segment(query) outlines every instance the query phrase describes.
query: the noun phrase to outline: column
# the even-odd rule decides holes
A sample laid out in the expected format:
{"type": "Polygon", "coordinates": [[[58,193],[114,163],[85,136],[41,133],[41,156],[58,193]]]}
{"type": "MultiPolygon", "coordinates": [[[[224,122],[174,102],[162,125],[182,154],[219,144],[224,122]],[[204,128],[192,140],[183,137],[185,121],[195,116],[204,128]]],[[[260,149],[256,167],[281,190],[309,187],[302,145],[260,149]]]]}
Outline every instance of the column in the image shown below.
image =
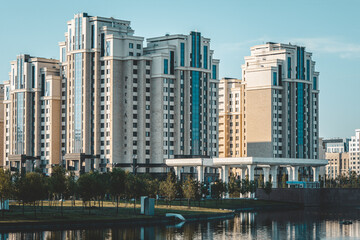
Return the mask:
{"type": "Polygon", "coordinates": [[[181,167],[175,166],[174,169],[177,181],[178,180],[182,179],[181,178],[181,172],[180,171],[181,167]]]}
{"type": "Polygon", "coordinates": [[[290,167],[286,167],[288,175],[288,181],[292,181],[293,177],[292,171],[292,167],[288,166],[290,167]]]}
{"type": "Polygon", "coordinates": [[[271,166],[271,176],[272,188],[275,188],[279,187],[277,185],[277,176],[278,166],[271,166]]]}
{"type": "Polygon", "coordinates": [[[315,182],[319,181],[319,167],[312,167],[313,173],[313,181],[315,182]]]}
{"type": "Polygon", "coordinates": [[[219,180],[223,181],[223,177],[222,168],[220,168],[222,167],[218,168],[219,176],[219,180]]]}
{"type": "MultiPolygon", "coordinates": [[[[85,171],[86,173],[90,172],[91,168],[91,159],[85,159],[85,171]]],[[[82,162],[80,161],[79,161],[80,163],[82,162]]],[[[80,167],[81,169],[81,166],[80,167]]]]}
{"type": "Polygon", "coordinates": [[[204,176],[203,178],[204,174],[204,167],[202,166],[197,166],[198,180],[199,182],[203,182],[204,176]]]}
{"type": "Polygon", "coordinates": [[[249,177],[249,181],[255,180],[254,179],[254,173],[255,165],[247,165],[248,173],[249,177]]]}
{"type": "Polygon", "coordinates": [[[241,180],[247,179],[246,178],[246,168],[241,168],[241,180]]]}
{"type": "Polygon", "coordinates": [[[229,167],[225,165],[223,166],[222,167],[223,177],[222,181],[227,184],[228,184],[228,176],[229,172],[228,174],[229,167]]]}
{"type": "Polygon", "coordinates": [[[264,187],[267,181],[268,183],[269,181],[270,176],[269,175],[270,171],[270,167],[263,167],[264,179],[264,187]]]}
{"type": "Polygon", "coordinates": [[[292,166],[291,169],[292,167],[292,172],[293,176],[292,180],[294,181],[298,181],[298,175],[299,177],[298,173],[299,167],[297,166],[292,166]]]}

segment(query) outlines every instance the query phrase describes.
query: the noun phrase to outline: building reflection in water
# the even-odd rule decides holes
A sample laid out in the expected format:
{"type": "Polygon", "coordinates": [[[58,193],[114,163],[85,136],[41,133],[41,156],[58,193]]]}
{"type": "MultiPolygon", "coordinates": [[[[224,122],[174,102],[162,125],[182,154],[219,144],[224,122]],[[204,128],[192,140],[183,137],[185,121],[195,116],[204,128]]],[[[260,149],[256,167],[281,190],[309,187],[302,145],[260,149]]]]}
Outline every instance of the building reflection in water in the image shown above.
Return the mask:
{"type": "Polygon", "coordinates": [[[309,210],[293,211],[273,212],[247,212],[239,213],[234,219],[222,220],[216,220],[205,222],[194,222],[169,226],[161,225],[141,227],[131,227],[123,228],[119,227],[107,229],[98,229],[55,231],[32,232],[10,233],[0,233],[0,240],[26,239],[27,240],[69,240],[80,239],[84,240],[93,239],[177,239],[265,239],[301,239],[305,237],[308,239],[333,238],[360,238],[360,231],[359,210],[352,211],[350,215],[341,211],[329,213],[323,210],[309,210]],[[341,223],[342,220],[352,220],[352,224],[346,225],[341,223]]]}

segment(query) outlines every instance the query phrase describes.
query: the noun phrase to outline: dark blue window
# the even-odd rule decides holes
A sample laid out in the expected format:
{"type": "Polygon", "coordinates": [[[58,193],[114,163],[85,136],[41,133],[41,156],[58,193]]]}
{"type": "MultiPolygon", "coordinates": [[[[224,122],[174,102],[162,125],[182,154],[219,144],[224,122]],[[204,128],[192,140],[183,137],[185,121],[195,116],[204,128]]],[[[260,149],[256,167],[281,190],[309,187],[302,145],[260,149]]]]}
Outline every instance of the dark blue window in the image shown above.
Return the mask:
{"type": "Polygon", "coordinates": [[[273,85],[276,86],[277,86],[277,72],[273,72],[273,85]]]}
{"type": "Polygon", "coordinates": [[[313,90],[317,90],[317,78],[315,77],[313,77],[313,90]]]}
{"type": "Polygon", "coordinates": [[[164,74],[168,74],[168,59],[164,59],[164,74]]]}
{"type": "Polygon", "coordinates": [[[201,66],[200,60],[201,62],[200,56],[201,38],[201,34],[196,32],[191,32],[192,40],[192,47],[191,62],[191,66],[193,67],[200,68],[201,66]]]}
{"type": "Polygon", "coordinates": [[[216,65],[213,65],[212,68],[212,79],[216,79],[217,73],[216,65]]]}
{"type": "MultiPolygon", "coordinates": [[[[35,88],[35,66],[32,66],[32,88],[35,88]]],[[[63,49],[65,49],[64,47],[63,49]]]]}
{"type": "Polygon", "coordinates": [[[308,60],[306,61],[307,67],[306,65],[307,71],[306,76],[307,74],[306,79],[306,80],[310,80],[310,60],[308,60]]]}
{"type": "Polygon", "coordinates": [[[290,80],[291,76],[291,69],[292,71],[291,66],[291,57],[288,57],[288,77],[290,80]]]}
{"type": "Polygon", "coordinates": [[[180,52],[180,66],[184,66],[184,62],[185,48],[185,44],[183,43],[181,43],[180,46],[181,47],[180,52]]]}
{"type": "Polygon", "coordinates": [[[91,48],[94,48],[95,42],[95,25],[91,25],[91,48]]]}
{"type": "Polygon", "coordinates": [[[207,69],[208,67],[208,47],[206,46],[204,46],[204,51],[203,49],[204,53],[204,68],[207,69]]]}

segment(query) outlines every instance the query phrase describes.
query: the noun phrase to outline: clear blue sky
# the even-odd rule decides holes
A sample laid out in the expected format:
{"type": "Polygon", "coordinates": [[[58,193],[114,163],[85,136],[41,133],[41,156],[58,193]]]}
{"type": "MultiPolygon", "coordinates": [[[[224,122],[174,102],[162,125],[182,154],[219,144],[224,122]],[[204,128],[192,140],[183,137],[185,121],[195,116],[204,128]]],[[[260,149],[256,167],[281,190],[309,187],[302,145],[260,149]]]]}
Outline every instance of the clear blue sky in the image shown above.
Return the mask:
{"type": "Polygon", "coordinates": [[[212,48],[215,52],[215,57],[220,59],[220,77],[232,77],[241,78],[241,65],[245,56],[249,55],[251,46],[271,41],[305,45],[308,51],[313,52],[313,58],[316,62],[316,68],[320,73],[320,136],[329,137],[349,137],[354,134],[354,128],[360,128],[360,16],[360,1],[311,0],[293,1],[289,0],[279,1],[257,0],[249,1],[232,0],[224,1],[203,0],[179,1],[135,0],[129,1],[119,0],[87,1],[69,0],[57,1],[31,1],[20,0],[2,2],[0,12],[1,33],[0,38],[0,82],[8,79],[9,62],[15,59],[17,54],[26,53],[36,56],[59,58],[58,42],[63,41],[67,21],[71,19],[75,13],[86,12],[93,15],[130,20],[136,35],[147,38],[167,34],[186,34],[193,30],[198,30],[206,37],[211,38],[212,48]]]}

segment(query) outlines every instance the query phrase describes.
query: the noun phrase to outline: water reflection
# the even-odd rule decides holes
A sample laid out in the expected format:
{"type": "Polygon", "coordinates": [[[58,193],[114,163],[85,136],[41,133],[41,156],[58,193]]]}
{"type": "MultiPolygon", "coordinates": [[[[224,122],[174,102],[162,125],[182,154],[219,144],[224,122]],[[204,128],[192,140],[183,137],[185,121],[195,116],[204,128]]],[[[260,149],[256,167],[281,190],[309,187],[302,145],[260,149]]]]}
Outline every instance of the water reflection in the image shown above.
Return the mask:
{"type": "Polygon", "coordinates": [[[205,222],[196,222],[188,223],[172,226],[161,225],[141,227],[136,226],[123,228],[121,227],[102,229],[69,230],[61,231],[23,232],[5,233],[0,233],[0,240],[25,239],[48,240],[53,239],[66,240],[81,239],[85,240],[90,239],[240,239],[305,239],[336,238],[350,237],[348,238],[360,238],[360,213],[359,209],[351,209],[347,210],[339,209],[332,210],[312,209],[306,209],[304,210],[278,212],[261,212],[253,213],[249,212],[239,213],[234,219],[224,220],[217,220],[205,222]],[[340,222],[344,220],[351,220],[353,224],[345,225],[340,222]]]}

